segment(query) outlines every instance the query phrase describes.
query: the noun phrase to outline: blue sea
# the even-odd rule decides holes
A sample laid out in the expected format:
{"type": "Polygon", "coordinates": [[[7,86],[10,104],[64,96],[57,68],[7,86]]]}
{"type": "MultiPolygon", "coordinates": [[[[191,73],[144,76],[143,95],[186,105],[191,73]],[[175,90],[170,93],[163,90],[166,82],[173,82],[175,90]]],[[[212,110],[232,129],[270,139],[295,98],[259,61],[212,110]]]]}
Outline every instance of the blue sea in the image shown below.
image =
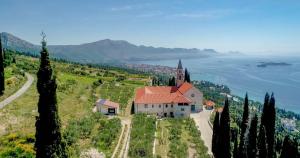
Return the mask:
{"type": "MultiPolygon", "coordinates": [[[[193,59],[182,59],[183,66],[187,68],[191,73],[192,80],[205,80],[220,84],[228,85],[233,94],[243,97],[247,91],[250,99],[263,102],[266,91],[270,93],[274,92],[276,101],[276,106],[288,110],[300,113],[300,57],[265,57],[243,56],[236,57],[232,56],[223,56],[219,57],[212,57],[193,59]],[[291,64],[290,66],[278,66],[256,67],[261,62],[283,62],[291,64]]],[[[159,60],[154,61],[140,61],[140,63],[155,65],[162,65],[174,67],[177,66],[178,60],[159,60]]]]}

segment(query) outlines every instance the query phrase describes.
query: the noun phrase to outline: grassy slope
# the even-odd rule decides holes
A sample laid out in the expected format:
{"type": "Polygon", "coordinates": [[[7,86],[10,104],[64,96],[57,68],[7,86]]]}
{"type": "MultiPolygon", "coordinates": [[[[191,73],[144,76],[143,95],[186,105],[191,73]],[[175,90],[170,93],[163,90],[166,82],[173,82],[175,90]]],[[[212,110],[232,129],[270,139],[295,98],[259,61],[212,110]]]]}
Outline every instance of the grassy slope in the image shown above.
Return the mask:
{"type": "Polygon", "coordinates": [[[24,83],[26,82],[26,78],[22,75],[17,72],[14,71],[16,68],[14,64],[10,66],[5,68],[5,81],[6,79],[5,86],[5,90],[3,95],[1,96],[0,97],[0,101],[2,101],[6,98],[14,93],[20,88],[21,88],[24,83]]]}
{"type": "MultiPolygon", "coordinates": [[[[133,96],[133,92],[134,88],[144,85],[146,77],[141,75],[130,74],[121,70],[106,70],[98,68],[91,68],[87,66],[77,65],[51,61],[57,77],[58,88],[57,91],[59,114],[62,121],[63,129],[65,129],[70,121],[82,118],[91,114],[95,99],[99,96],[110,99],[114,101],[120,101],[122,108],[125,108],[129,99],[133,96]],[[93,88],[92,84],[100,79],[104,82],[102,86],[93,88]],[[124,81],[116,81],[119,75],[127,76],[124,81]],[[126,78],[130,79],[134,78],[138,79],[137,81],[127,80],[126,78]],[[113,97],[118,96],[118,99],[113,97]]],[[[36,80],[26,93],[4,108],[0,110],[0,135],[7,133],[22,133],[22,135],[33,135],[35,132],[35,116],[37,116],[37,106],[38,96],[36,88],[36,80]]],[[[17,61],[20,61],[17,65],[19,68],[31,73],[35,76],[38,65],[38,59],[21,56],[17,56],[17,61]]],[[[84,139],[79,141],[79,145],[83,148],[92,146],[90,141],[85,141],[84,139]]],[[[97,135],[97,130],[98,124],[95,128],[97,135]]],[[[0,149],[1,151],[1,144],[0,149]]]]}

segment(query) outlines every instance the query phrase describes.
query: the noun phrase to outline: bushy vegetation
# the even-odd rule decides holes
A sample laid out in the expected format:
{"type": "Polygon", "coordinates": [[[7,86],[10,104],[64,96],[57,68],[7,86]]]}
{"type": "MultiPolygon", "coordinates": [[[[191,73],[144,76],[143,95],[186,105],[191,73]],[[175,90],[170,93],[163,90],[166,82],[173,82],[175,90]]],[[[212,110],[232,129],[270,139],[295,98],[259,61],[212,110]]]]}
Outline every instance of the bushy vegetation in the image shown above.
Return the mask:
{"type": "Polygon", "coordinates": [[[208,158],[209,156],[207,153],[207,148],[204,144],[203,140],[201,140],[201,135],[195,124],[194,120],[190,118],[178,118],[176,119],[170,118],[166,119],[160,120],[159,119],[157,129],[157,136],[156,151],[157,157],[187,157],[208,158]]]}
{"type": "Polygon", "coordinates": [[[169,138],[170,142],[169,147],[169,151],[168,156],[174,158],[188,157],[186,156],[188,155],[187,152],[188,147],[187,143],[182,141],[181,139],[182,135],[183,121],[182,119],[170,119],[171,124],[169,134],[169,138]]]}
{"type": "Polygon", "coordinates": [[[151,158],[153,157],[153,153],[152,153],[154,137],[155,129],[155,121],[156,121],[155,117],[149,116],[144,115],[146,114],[135,114],[132,120],[132,126],[130,138],[129,155],[129,157],[135,158],[140,157],[151,158]]]}
{"type": "Polygon", "coordinates": [[[114,82],[110,82],[110,83],[107,82],[101,85],[101,89],[99,91],[101,98],[108,99],[109,99],[112,101],[119,103],[121,107],[121,110],[125,109],[128,104],[129,99],[133,97],[135,87],[131,85],[127,84],[114,82]]]}
{"type": "Polygon", "coordinates": [[[31,158],[35,157],[35,153],[33,145],[35,140],[34,135],[25,135],[18,133],[11,133],[7,135],[5,135],[0,137],[0,158],[31,158]]]}
{"type": "Polygon", "coordinates": [[[76,120],[71,120],[68,125],[64,132],[63,136],[67,144],[68,148],[68,154],[72,157],[79,157],[81,149],[80,147],[81,143],[85,142],[89,144],[88,147],[93,146],[106,154],[107,157],[110,157],[112,153],[117,141],[121,131],[121,123],[119,118],[108,119],[104,116],[98,113],[94,113],[96,114],[91,114],[83,118],[76,120]]]}
{"type": "Polygon", "coordinates": [[[201,138],[201,134],[197,128],[195,123],[193,119],[189,118],[187,118],[185,124],[185,128],[188,132],[191,137],[191,144],[192,142],[195,146],[196,154],[197,152],[196,157],[201,158],[208,158],[210,157],[207,152],[208,150],[206,146],[204,144],[203,140],[201,138]]]}

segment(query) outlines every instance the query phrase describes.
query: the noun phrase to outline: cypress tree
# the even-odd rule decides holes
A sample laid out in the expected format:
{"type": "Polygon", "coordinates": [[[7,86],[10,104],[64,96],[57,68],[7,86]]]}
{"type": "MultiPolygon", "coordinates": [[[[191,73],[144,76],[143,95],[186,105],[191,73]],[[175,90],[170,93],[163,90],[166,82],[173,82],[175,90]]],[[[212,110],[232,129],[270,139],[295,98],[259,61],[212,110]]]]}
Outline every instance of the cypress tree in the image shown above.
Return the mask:
{"type": "Polygon", "coordinates": [[[239,156],[238,149],[238,141],[236,136],[234,143],[233,157],[234,158],[239,158],[239,157],[238,154],[239,156]]]}
{"type": "Polygon", "coordinates": [[[267,146],[266,142],[267,144],[266,139],[265,128],[262,124],[260,127],[260,130],[258,138],[258,157],[261,158],[266,158],[268,154],[267,151],[267,146]]]}
{"type": "Polygon", "coordinates": [[[219,151],[222,155],[219,157],[226,158],[230,158],[231,156],[231,149],[230,144],[231,146],[230,137],[230,122],[229,107],[229,103],[228,98],[225,99],[225,103],[220,119],[220,130],[218,148],[219,146],[219,151]]]}
{"type": "Polygon", "coordinates": [[[35,134],[36,139],[35,143],[36,155],[37,158],[45,158],[66,157],[65,145],[63,141],[62,142],[61,129],[60,131],[61,125],[60,120],[58,115],[58,111],[56,93],[57,84],[56,83],[56,78],[52,76],[52,69],[50,64],[49,55],[48,51],[46,47],[45,35],[42,34],[43,38],[42,43],[42,48],[40,60],[40,67],[37,74],[37,88],[39,95],[38,108],[39,116],[36,117],[36,136],[35,134]]]}
{"type": "Polygon", "coordinates": [[[213,129],[212,144],[212,151],[215,157],[219,157],[217,155],[219,149],[218,146],[218,140],[220,127],[218,126],[220,126],[219,123],[219,112],[216,111],[216,112],[213,124],[213,129]]]}
{"type": "Polygon", "coordinates": [[[169,78],[168,82],[168,86],[171,86],[171,78],[169,78]]]}
{"type": "Polygon", "coordinates": [[[280,158],[297,158],[298,154],[298,147],[297,142],[295,139],[294,141],[289,138],[289,136],[286,136],[284,140],[281,153],[280,158]]]}
{"type": "Polygon", "coordinates": [[[168,85],[171,86],[175,86],[176,85],[175,81],[176,83],[174,75],[173,77],[169,78],[169,82],[168,85]]]}
{"type": "Polygon", "coordinates": [[[268,148],[268,156],[269,158],[273,158],[274,156],[274,151],[275,133],[275,121],[276,117],[275,102],[274,94],[272,93],[269,103],[268,110],[268,121],[266,121],[265,128],[266,128],[266,132],[268,148]]]}
{"type": "Polygon", "coordinates": [[[248,125],[249,117],[249,105],[248,96],[247,92],[245,97],[244,104],[244,109],[242,118],[241,131],[240,136],[239,151],[238,149],[239,153],[239,157],[247,157],[247,153],[246,142],[246,138],[245,136],[248,125]]]}
{"type": "Polygon", "coordinates": [[[172,86],[176,86],[176,80],[174,76],[173,75],[171,82],[172,80],[172,86]]]}
{"type": "Polygon", "coordinates": [[[190,78],[190,74],[187,69],[186,67],[185,70],[184,81],[188,82],[189,84],[191,82],[190,78]]]}
{"type": "Polygon", "coordinates": [[[249,132],[248,143],[247,152],[248,158],[254,158],[256,157],[257,149],[257,127],[258,119],[256,114],[255,114],[251,121],[249,132]]]}
{"type": "Polygon", "coordinates": [[[135,113],[135,109],[134,104],[135,104],[133,100],[131,110],[131,114],[134,114],[135,113]]]}
{"type": "Polygon", "coordinates": [[[270,97],[268,93],[266,93],[264,101],[264,102],[261,118],[261,124],[263,124],[265,126],[267,124],[268,116],[269,118],[268,114],[269,108],[268,110],[269,104],[269,99],[270,97]]]}
{"type": "Polygon", "coordinates": [[[2,43],[1,36],[0,37],[0,95],[3,95],[4,93],[5,88],[5,84],[4,69],[4,52],[2,47],[2,43]]]}

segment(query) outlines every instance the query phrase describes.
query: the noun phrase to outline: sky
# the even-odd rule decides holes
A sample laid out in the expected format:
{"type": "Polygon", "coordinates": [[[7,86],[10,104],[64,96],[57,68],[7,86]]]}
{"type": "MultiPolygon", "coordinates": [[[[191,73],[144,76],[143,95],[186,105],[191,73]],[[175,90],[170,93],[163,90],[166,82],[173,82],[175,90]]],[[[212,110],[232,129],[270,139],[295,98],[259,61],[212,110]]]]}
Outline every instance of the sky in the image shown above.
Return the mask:
{"type": "Polygon", "coordinates": [[[48,44],[79,44],[96,41],[103,39],[124,40],[128,41],[134,44],[159,47],[200,48],[198,49],[210,48],[221,52],[236,51],[251,54],[262,54],[266,53],[277,54],[300,54],[300,0],[294,0],[179,0],[118,0],[53,0],[49,1],[45,0],[1,0],[0,5],[0,32],[8,32],[35,44],[39,44],[41,39],[40,32],[43,30],[47,35],[48,44]]]}

